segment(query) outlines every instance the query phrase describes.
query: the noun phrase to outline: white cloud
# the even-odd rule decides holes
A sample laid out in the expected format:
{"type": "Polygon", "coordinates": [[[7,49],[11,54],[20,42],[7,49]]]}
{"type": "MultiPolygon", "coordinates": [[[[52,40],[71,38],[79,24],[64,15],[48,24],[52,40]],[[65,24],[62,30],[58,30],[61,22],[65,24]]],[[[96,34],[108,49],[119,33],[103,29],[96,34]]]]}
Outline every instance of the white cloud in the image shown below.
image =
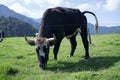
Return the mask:
{"type": "Polygon", "coordinates": [[[37,5],[41,5],[45,3],[47,1],[45,0],[32,0],[30,1],[34,4],[35,3],[37,5]]]}
{"type": "Polygon", "coordinates": [[[61,3],[63,3],[63,0],[47,0],[48,3],[54,6],[60,6],[61,3]]]}
{"type": "Polygon", "coordinates": [[[11,6],[9,8],[21,14],[26,15],[29,17],[36,17],[34,18],[38,17],[37,12],[34,13],[21,5],[18,3],[16,3],[11,6]]]}
{"type": "Polygon", "coordinates": [[[25,4],[28,5],[32,3],[32,1],[30,0],[24,0],[25,4]]]}
{"type": "Polygon", "coordinates": [[[44,11],[45,10],[41,10],[37,9],[39,10],[32,9],[34,10],[30,9],[32,10],[26,8],[20,4],[18,3],[14,3],[13,5],[9,7],[10,9],[14,10],[14,11],[27,16],[33,18],[40,18],[42,15],[44,11]]]}
{"type": "Polygon", "coordinates": [[[31,0],[31,1],[30,0],[26,0],[27,3],[29,3],[30,6],[33,5],[33,4],[37,6],[39,6],[35,9],[35,8],[31,9],[31,13],[32,15],[31,16],[35,18],[39,18],[42,17],[43,14],[44,12],[47,8],[54,7],[60,5],[62,3],[63,0],[31,0]],[[30,3],[30,2],[32,2],[30,3]],[[28,2],[27,1],[28,1],[28,2]],[[30,1],[30,2],[29,1],[30,1]]]}
{"type": "Polygon", "coordinates": [[[19,13],[24,14],[30,13],[30,11],[18,3],[14,3],[13,5],[9,7],[11,9],[19,13]]]}
{"type": "Polygon", "coordinates": [[[105,5],[102,6],[107,10],[112,11],[113,11],[120,7],[120,0],[107,0],[105,5]]]}
{"type": "Polygon", "coordinates": [[[23,3],[24,1],[27,5],[31,4],[35,4],[41,6],[46,6],[44,5],[53,6],[60,6],[60,4],[64,1],[62,0],[23,0],[23,3]]]}
{"type": "Polygon", "coordinates": [[[91,7],[92,9],[92,5],[91,5],[87,3],[83,3],[85,4],[80,4],[77,6],[76,7],[77,9],[78,7],[81,11],[90,9],[91,7]]]}
{"type": "Polygon", "coordinates": [[[10,4],[14,2],[16,1],[14,0],[8,0],[10,1],[6,0],[0,0],[0,3],[5,4],[10,4]]]}
{"type": "Polygon", "coordinates": [[[83,3],[73,7],[80,9],[82,11],[86,10],[91,11],[98,11],[102,9],[103,9],[103,4],[100,2],[96,2],[98,3],[83,3]]]}
{"type": "Polygon", "coordinates": [[[15,3],[9,7],[11,9],[17,12],[27,16],[30,17],[34,18],[38,18],[42,17],[43,13],[44,13],[45,9],[52,7],[58,6],[71,7],[80,9],[81,11],[88,10],[93,10],[94,8],[94,11],[96,7],[94,6],[96,6],[100,7],[101,6],[97,4],[95,5],[90,4],[86,3],[81,4],[77,5],[74,4],[66,1],[66,2],[62,0],[43,0],[45,1],[41,0],[24,0],[24,2],[23,0],[24,4],[19,3],[15,3]],[[38,7],[37,8],[32,6],[33,5],[37,5],[38,7]],[[31,6],[31,8],[27,8],[26,6],[31,6]]]}
{"type": "Polygon", "coordinates": [[[75,4],[68,1],[65,2],[61,4],[65,4],[62,6],[69,7],[75,7],[73,5],[75,4]]]}

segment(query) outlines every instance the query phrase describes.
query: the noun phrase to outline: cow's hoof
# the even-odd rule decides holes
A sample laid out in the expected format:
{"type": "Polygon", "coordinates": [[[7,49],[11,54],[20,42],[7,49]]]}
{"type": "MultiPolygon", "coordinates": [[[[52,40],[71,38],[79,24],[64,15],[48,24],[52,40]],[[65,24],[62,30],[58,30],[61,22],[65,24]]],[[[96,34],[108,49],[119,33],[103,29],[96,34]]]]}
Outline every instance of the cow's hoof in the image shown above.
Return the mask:
{"type": "Polygon", "coordinates": [[[85,56],[85,59],[89,59],[90,57],[89,56],[85,56]]]}
{"type": "Polygon", "coordinates": [[[73,57],[73,55],[69,55],[67,56],[68,58],[73,57]]]}
{"type": "Polygon", "coordinates": [[[43,69],[44,71],[46,67],[46,64],[39,64],[39,67],[43,69]]]}
{"type": "Polygon", "coordinates": [[[42,69],[45,70],[46,68],[46,66],[43,66],[42,69]]]}
{"type": "Polygon", "coordinates": [[[54,60],[57,60],[57,57],[54,57],[54,60]]]}

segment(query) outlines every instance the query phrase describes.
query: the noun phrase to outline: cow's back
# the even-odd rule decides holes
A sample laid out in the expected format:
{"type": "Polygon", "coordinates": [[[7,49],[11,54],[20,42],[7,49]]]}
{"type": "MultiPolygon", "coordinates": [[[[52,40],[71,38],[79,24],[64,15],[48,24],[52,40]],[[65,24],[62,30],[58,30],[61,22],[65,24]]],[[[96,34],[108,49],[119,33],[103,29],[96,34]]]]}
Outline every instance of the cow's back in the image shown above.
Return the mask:
{"type": "Polygon", "coordinates": [[[43,15],[42,25],[41,27],[45,26],[43,27],[45,28],[46,26],[47,31],[55,34],[61,33],[65,33],[65,35],[69,35],[76,31],[76,30],[80,25],[80,21],[81,13],[78,9],[66,8],[60,7],[57,7],[53,8],[47,9],[43,15]]]}
{"type": "Polygon", "coordinates": [[[48,25],[64,25],[77,24],[76,22],[79,14],[81,12],[77,9],[68,8],[58,7],[54,7],[56,8],[51,8],[46,10],[43,16],[43,19],[47,22],[44,22],[48,25]]]}

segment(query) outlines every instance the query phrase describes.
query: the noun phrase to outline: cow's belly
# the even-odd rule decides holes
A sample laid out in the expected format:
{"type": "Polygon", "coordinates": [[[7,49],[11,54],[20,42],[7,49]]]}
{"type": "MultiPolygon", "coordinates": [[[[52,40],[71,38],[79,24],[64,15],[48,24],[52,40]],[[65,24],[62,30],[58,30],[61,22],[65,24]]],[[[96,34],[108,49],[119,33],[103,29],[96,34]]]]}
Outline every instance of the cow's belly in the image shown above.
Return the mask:
{"type": "Polygon", "coordinates": [[[79,32],[81,32],[80,28],[76,28],[75,30],[69,30],[68,28],[68,31],[64,32],[64,36],[67,38],[70,38],[75,35],[79,32]]]}
{"type": "Polygon", "coordinates": [[[80,28],[77,28],[75,31],[70,34],[64,34],[64,38],[65,37],[69,39],[73,36],[78,34],[78,32],[81,32],[80,28]]]}

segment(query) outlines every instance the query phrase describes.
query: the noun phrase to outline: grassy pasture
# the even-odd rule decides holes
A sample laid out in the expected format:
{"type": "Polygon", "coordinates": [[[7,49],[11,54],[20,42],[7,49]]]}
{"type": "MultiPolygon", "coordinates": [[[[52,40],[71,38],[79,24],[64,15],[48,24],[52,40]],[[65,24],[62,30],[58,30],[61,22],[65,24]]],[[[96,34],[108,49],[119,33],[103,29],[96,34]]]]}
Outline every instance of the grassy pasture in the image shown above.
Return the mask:
{"type": "Polygon", "coordinates": [[[90,45],[90,54],[91,58],[87,60],[86,60],[81,56],[84,56],[84,50],[83,45],[79,36],[77,38],[77,47],[73,57],[71,58],[67,58],[68,54],[69,56],[70,49],[70,45],[69,40],[66,39],[66,38],[62,41],[59,52],[58,56],[58,60],[56,61],[53,60],[53,52],[52,54],[53,47],[51,47],[50,52],[48,64],[46,70],[44,71],[38,67],[37,55],[36,55],[35,51],[35,47],[29,46],[25,41],[23,37],[5,38],[3,42],[1,43],[0,44],[0,80],[120,80],[120,34],[112,34],[108,35],[96,35],[92,36],[92,40],[93,44],[90,45]]]}

